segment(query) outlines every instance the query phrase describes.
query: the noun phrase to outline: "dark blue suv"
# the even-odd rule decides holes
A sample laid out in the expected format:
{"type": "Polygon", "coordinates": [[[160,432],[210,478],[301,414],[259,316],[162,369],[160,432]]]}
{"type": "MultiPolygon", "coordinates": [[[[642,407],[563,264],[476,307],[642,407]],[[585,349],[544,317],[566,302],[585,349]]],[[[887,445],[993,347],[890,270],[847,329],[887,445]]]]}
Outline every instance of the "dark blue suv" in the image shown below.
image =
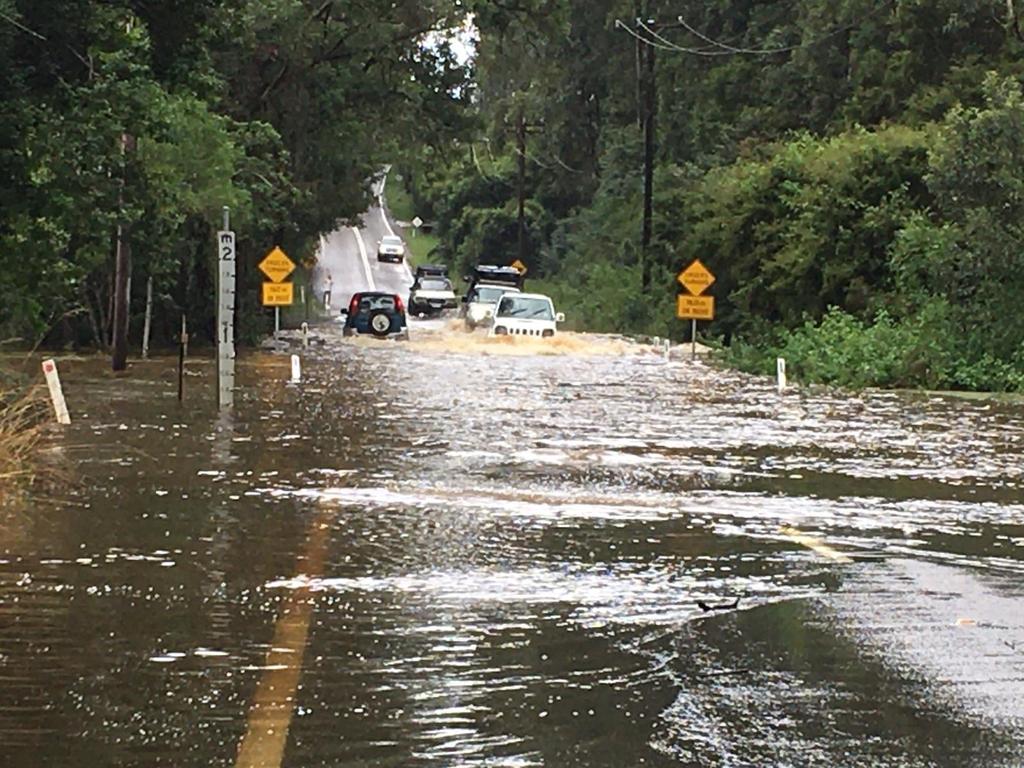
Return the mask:
{"type": "Polygon", "coordinates": [[[346,317],[343,333],[346,337],[358,334],[371,334],[380,338],[394,337],[401,339],[408,339],[408,332],[405,308],[401,299],[398,295],[382,292],[363,292],[353,294],[348,309],[341,312],[346,317]]]}

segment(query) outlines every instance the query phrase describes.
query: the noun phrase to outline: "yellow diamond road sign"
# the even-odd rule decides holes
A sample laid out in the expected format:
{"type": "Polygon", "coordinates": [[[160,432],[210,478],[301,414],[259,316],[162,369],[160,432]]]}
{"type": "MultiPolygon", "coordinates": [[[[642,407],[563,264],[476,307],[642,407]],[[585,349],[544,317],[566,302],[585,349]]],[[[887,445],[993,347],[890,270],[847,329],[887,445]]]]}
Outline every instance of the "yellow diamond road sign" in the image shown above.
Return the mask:
{"type": "Polygon", "coordinates": [[[275,283],[279,283],[288,277],[295,268],[295,264],[285,253],[280,247],[276,247],[259,263],[259,268],[267,277],[271,281],[275,283]]]}
{"type": "Polygon", "coordinates": [[[291,306],[293,303],[293,283],[264,282],[262,288],[262,304],[265,306],[291,306]]]}
{"type": "Polygon", "coordinates": [[[694,296],[700,296],[711,284],[715,282],[715,277],[702,263],[699,259],[696,259],[676,277],[681,285],[694,296]]]}
{"type": "Polygon", "coordinates": [[[714,297],[706,296],[678,295],[677,298],[677,317],[681,319],[706,320],[714,320],[714,297]]]}
{"type": "Polygon", "coordinates": [[[510,266],[514,268],[519,271],[524,276],[528,271],[526,266],[521,260],[517,259],[510,266]]]}

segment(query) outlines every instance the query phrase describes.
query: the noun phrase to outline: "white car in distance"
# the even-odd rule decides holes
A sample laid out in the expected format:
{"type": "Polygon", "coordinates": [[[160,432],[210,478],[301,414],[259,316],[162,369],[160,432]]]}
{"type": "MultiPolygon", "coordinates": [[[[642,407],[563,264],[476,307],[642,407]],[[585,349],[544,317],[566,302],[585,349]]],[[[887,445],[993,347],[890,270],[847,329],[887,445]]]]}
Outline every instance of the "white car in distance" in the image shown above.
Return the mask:
{"type": "Polygon", "coordinates": [[[553,337],[556,332],[556,324],[565,320],[564,313],[555,313],[552,301],[548,296],[541,294],[516,293],[505,293],[498,301],[492,314],[490,336],[516,336],[553,337]]]}
{"type": "Polygon", "coordinates": [[[464,314],[464,319],[468,330],[473,330],[479,326],[488,325],[498,301],[506,293],[520,293],[519,289],[508,285],[495,285],[478,283],[470,290],[465,299],[464,314]]]}
{"type": "Polygon", "coordinates": [[[405,247],[401,238],[394,235],[385,235],[378,243],[377,257],[378,261],[382,262],[386,261],[400,263],[403,261],[405,253],[405,247]]]}

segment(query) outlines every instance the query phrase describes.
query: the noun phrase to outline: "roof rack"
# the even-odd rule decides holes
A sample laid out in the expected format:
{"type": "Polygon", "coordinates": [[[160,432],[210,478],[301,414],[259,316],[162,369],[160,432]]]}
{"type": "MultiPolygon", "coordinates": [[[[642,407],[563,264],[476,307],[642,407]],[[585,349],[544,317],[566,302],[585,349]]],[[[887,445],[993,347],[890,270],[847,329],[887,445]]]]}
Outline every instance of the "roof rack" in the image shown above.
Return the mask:
{"type": "Polygon", "coordinates": [[[446,265],[432,264],[425,264],[416,266],[415,276],[417,279],[426,276],[434,276],[447,277],[448,273],[448,268],[446,265]]]}
{"type": "Polygon", "coordinates": [[[464,276],[464,280],[470,284],[470,289],[480,282],[496,283],[513,286],[521,289],[524,281],[524,275],[518,270],[513,267],[481,264],[475,267],[471,275],[464,276]]]}

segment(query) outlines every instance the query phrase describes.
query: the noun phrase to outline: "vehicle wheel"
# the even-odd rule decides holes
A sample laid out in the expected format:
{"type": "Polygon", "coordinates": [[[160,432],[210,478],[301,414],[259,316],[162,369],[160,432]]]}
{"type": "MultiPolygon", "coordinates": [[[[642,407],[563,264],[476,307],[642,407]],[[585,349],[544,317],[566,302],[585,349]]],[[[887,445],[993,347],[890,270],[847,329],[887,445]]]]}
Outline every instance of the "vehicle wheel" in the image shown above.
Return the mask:
{"type": "Polygon", "coordinates": [[[375,336],[383,338],[387,336],[391,328],[392,320],[389,314],[384,311],[379,311],[372,314],[369,319],[369,326],[371,331],[375,336]]]}

